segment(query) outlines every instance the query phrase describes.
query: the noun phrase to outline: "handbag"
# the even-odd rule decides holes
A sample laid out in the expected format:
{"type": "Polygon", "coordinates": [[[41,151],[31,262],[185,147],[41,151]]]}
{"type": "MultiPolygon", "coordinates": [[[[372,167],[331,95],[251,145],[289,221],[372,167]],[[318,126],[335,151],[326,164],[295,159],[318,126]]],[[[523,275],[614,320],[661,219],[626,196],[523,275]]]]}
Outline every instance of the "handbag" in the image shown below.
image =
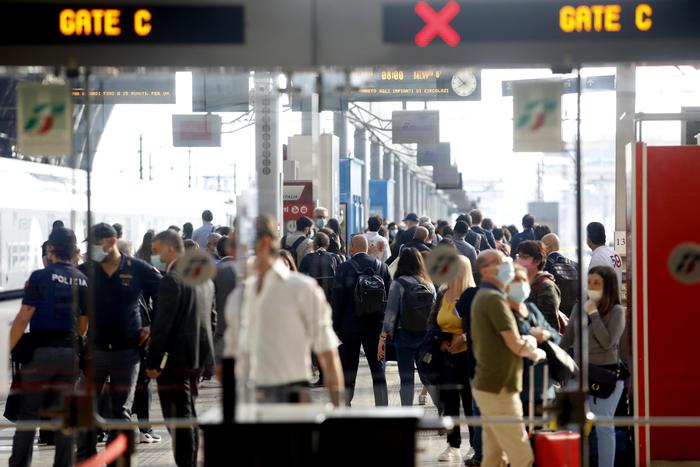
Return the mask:
{"type": "Polygon", "coordinates": [[[626,379],[630,374],[623,362],[613,365],[602,365],[589,364],[588,379],[589,391],[589,395],[598,398],[607,399],[614,391],[618,380],[626,379]]]}
{"type": "Polygon", "coordinates": [[[538,346],[545,352],[549,369],[550,376],[552,380],[557,382],[564,386],[578,371],[578,366],[571,356],[558,345],[548,340],[538,346]]]}
{"type": "Polygon", "coordinates": [[[427,332],[417,352],[417,369],[422,380],[432,385],[438,385],[447,365],[445,352],[441,352],[441,332],[439,327],[427,332]]]}

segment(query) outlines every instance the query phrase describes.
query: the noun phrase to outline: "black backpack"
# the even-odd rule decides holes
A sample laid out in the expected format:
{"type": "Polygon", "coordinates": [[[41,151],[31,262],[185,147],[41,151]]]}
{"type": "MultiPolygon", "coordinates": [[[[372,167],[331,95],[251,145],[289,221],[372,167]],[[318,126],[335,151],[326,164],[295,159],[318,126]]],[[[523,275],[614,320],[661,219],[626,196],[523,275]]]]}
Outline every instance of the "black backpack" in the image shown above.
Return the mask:
{"type": "Polygon", "coordinates": [[[374,266],[361,271],[356,263],[351,260],[350,263],[357,274],[357,281],[354,292],[354,298],[356,315],[359,317],[382,314],[384,311],[387,299],[384,281],[380,275],[380,264],[377,260],[374,266]]]}
{"type": "Polygon", "coordinates": [[[281,243],[282,245],[282,249],[289,251],[292,256],[297,267],[297,269],[299,265],[299,261],[297,257],[297,250],[300,245],[306,240],[306,237],[304,236],[299,237],[291,246],[287,246],[287,236],[285,235],[282,239],[281,243]]]}
{"type": "Polygon", "coordinates": [[[554,278],[555,283],[559,287],[561,294],[561,301],[560,308],[568,317],[571,314],[573,307],[578,301],[579,272],[576,263],[560,255],[551,266],[551,272],[554,278]]]}
{"type": "Polygon", "coordinates": [[[425,333],[427,329],[427,323],[428,317],[435,303],[435,296],[433,291],[428,285],[421,282],[417,283],[412,283],[403,278],[398,278],[397,280],[403,288],[402,298],[399,319],[403,330],[414,333],[425,333]]]}

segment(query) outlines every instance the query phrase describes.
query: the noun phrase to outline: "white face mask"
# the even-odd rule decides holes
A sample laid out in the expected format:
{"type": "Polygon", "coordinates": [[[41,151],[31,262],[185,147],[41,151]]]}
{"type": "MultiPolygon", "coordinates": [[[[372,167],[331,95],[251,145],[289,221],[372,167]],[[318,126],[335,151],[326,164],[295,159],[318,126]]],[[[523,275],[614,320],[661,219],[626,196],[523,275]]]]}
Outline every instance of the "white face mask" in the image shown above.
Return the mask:
{"type": "Polygon", "coordinates": [[[152,255],[151,258],[151,263],[154,267],[160,271],[165,271],[167,268],[167,263],[163,262],[160,255],[152,255]]]}
{"type": "Polygon", "coordinates": [[[589,290],[588,292],[588,296],[593,302],[598,303],[602,300],[603,292],[602,290],[589,290]]]}
{"type": "Polygon", "coordinates": [[[107,256],[107,253],[103,250],[101,245],[91,245],[90,248],[90,256],[92,260],[98,263],[102,263],[107,256]]]}
{"type": "Polygon", "coordinates": [[[509,288],[508,295],[514,302],[519,303],[524,303],[529,296],[531,291],[530,286],[527,282],[510,282],[509,288]]]}

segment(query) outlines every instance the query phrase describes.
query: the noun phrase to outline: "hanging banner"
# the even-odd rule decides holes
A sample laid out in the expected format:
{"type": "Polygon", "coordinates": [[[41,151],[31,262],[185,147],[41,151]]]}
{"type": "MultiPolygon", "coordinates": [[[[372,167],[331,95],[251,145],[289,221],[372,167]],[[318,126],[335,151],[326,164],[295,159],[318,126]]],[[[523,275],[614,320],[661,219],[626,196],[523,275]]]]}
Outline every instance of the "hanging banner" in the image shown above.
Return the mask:
{"type": "Polygon", "coordinates": [[[513,152],[562,152],[561,98],[563,91],[563,83],[559,80],[528,80],[513,82],[513,152]]]}
{"type": "Polygon", "coordinates": [[[417,164],[420,166],[435,166],[446,160],[451,164],[451,148],[450,143],[440,143],[437,145],[419,145],[417,149],[417,164]]]}
{"type": "Polygon", "coordinates": [[[19,83],[17,87],[17,121],[18,153],[27,156],[54,156],[67,157],[72,155],[73,147],[71,93],[70,87],[66,85],[53,84],[47,85],[35,83],[19,83]]]}
{"type": "Polygon", "coordinates": [[[392,111],[392,142],[395,144],[417,144],[436,145],[439,141],[439,111],[431,110],[423,110],[419,111],[392,111]]]}
{"type": "Polygon", "coordinates": [[[173,142],[173,147],[221,147],[221,132],[222,120],[220,116],[208,114],[204,115],[180,115],[172,114],[173,142]]]}

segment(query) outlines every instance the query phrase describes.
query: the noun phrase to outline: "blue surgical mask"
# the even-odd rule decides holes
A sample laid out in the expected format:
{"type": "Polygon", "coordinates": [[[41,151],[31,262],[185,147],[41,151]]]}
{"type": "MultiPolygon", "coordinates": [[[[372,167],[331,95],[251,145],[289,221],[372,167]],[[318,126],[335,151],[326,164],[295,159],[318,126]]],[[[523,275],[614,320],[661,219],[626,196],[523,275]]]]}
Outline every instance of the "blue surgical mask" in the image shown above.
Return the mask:
{"type": "Polygon", "coordinates": [[[91,245],[90,248],[90,258],[94,261],[98,263],[102,263],[107,256],[107,253],[103,250],[101,245],[91,245]]]}
{"type": "Polygon", "coordinates": [[[316,224],[319,229],[324,228],[327,222],[325,218],[317,218],[316,220],[316,224]]]}
{"type": "Polygon", "coordinates": [[[515,276],[515,273],[513,264],[510,260],[509,262],[502,263],[498,265],[498,272],[496,278],[504,287],[511,283],[515,276]]]}
{"type": "Polygon", "coordinates": [[[151,257],[151,261],[150,261],[153,266],[160,271],[166,271],[167,267],[167,264],[161,260],[161,256],[159,255],[152,255],[151,257]]]}
{"type": "Polygon", "coordinates": [[[529,297],[530,293],[530,285],[526,282],[511,282],[509,286],[508,295],[514,302],[519,303],[523,303],[529,297]]]}

